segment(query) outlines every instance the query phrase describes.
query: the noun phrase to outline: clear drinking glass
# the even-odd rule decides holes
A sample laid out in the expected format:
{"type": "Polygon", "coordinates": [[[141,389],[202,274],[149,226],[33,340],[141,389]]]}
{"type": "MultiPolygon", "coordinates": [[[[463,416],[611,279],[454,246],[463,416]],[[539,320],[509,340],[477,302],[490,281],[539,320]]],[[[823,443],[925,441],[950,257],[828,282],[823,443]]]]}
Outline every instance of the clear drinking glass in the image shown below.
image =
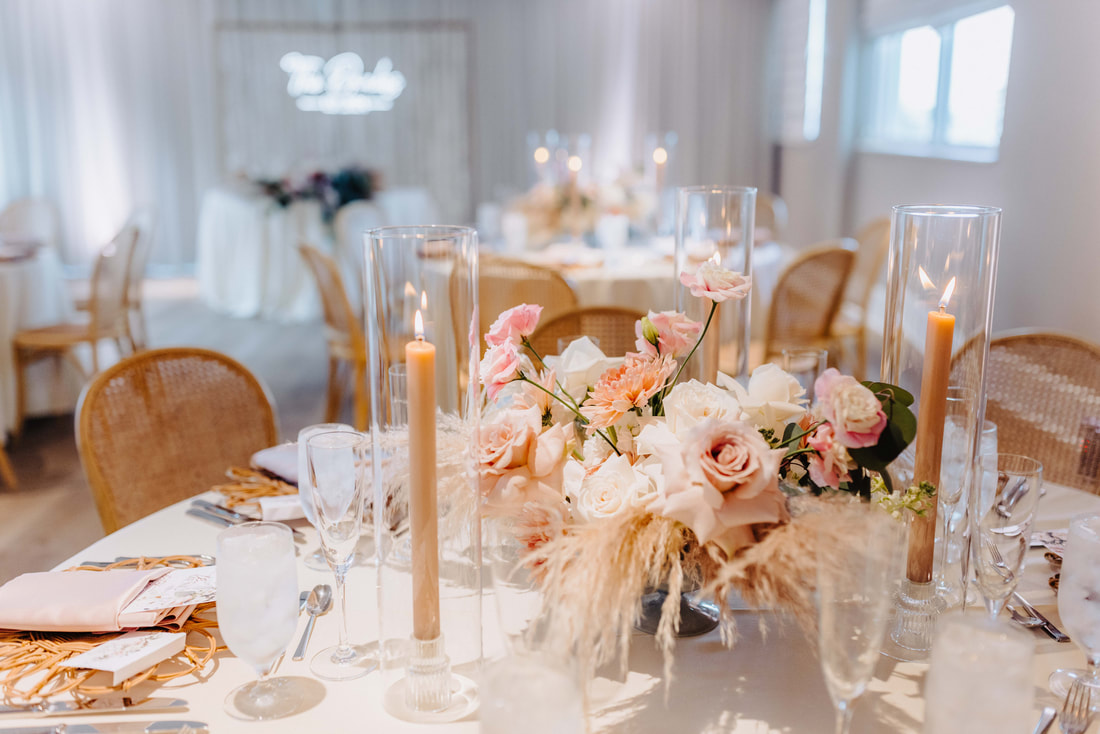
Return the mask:
{"type": "Polygon", "coordinates": [[[843,734],[849,730],[852,716],[852,704],[864,691],[873,674],[891,611],[893,594],[900,574],[901,549],[904,535],[902,524],[880,510],[855,504],[836,519],[828,532],[844,545],[836,552],[819,556],[817,567],[819,603],[819,651],[826,684],[837,711],[836,733],[843,734]]]}
{"type": "MultiPolygon", "coordinates": [[[[320,433],[345,430],[351,431],[355,430],[351,425],[337,423],[323,423],[305,427],[299,431],[297,441],[298,465],[298,484],[299,498],[306,518],[312,525],[316,526],[315,516],[306,453],[306,443],[311,436],[320,433]]],[[[321,547],[319,547],[304,557],[304,562],[308,569],[321,571],[328,570],[328,565],[321,547]]],[[[360,563],[367,559],[358,557],[355,562],[360,563]]]]}
{"type": "Polygon", "coordinates": [[[298,713],[309,707],[299,678],[269,678],[271,670],[290,642],[297,624],[298,610],[298,588],[293,539],[289,528],[281,523],[248,522],[223,530],[217,538],[218,571],[216,584],[218,625],[225,642],[233,653],[253,666],[260,680],[237,687],[225,699],[225,710],[233,717],[248,720],[277,719],[298,713]]]}
{"type": "Polygon", "coordinates": [[[329,680],[349,680],[366,674],[377,666],[367,647],[348,643],[345,586],[345,576],[352,563],[361,530],[366,482],[365,462],[368,443],[363,435],[354,431],[333,431],[314,435],[308,439],[306,448],[317,526],[326,560],[335,577],[335,594],[334,603],[339,621],[339,644],[318,652],[311,662],[311,669],[318,677],[329,680]]]}
{"type": "Polygon", "coordinates": [[[1058,669],[1050,678],[1051,692],[1063,698],[1075,679],[1080,677],[1092,690],[1093,709],[1100,707],[1100,514],[1076,515],[1071,521],[1058,589],[1058,609],[1063,625],[1074,643],[1086,654],[1088,669],[1058,669]]]}
{"type": "Polygon", "coordinates": [[[1018,584],[1030,539],[1031,528],[1042,483],[1042,464],[1030,457],[999,453],[979,457],[978,477],[983,488],[992,483],[994,489],[986,502],[984,495],[971,505],[976,511],[971,520],[971,553],[978,588],[984,598],[987,611],[995,619],[1018,584]]]}
{"type": "Polygon", "coordinates": [[[828,351],[824,349],[806,348],[782,350],[782,368],[797,379],[800,385],[805,389],[808,402],[812,406],[814,398],[814,385],[818,377],[827,369],[828,351]]]}
{"type": "Polygon", "coordinates": [[[407,369],[405,364],[393,364],[388,369],[388,387],[390,395],[392,414],[392,426],[407,426],[408,421],[407,369]]]}
{"type": "Polygon", "coordinates": [[[974,442],[975,392],[969,388],[951,385],[948,389],[940,473],[940,482],[937,494],[940,543],[937,547],[937,569],[936,574],[937,592],[951,604],[958,590],[958,586],[954,579],[948,577],[948,551],[953,517],[971,479],[971,458],[974,442]]]}

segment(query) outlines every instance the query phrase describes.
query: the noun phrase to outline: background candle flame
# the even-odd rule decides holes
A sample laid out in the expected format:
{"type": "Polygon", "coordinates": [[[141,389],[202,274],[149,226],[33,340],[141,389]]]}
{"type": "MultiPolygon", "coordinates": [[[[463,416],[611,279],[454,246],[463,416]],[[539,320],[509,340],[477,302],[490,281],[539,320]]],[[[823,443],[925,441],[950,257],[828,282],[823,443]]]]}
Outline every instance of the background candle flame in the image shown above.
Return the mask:
{"type": "Polygon", "coordinates": [[[934,284],[928,276],[921,266],[918,266],[918,275],[920,280],[923,287],[930,290],[935,288],[934,284]]]}
{"type": "Polygon", "coordinates": [[[711,258],[711,259],[715,265],[721,265],[721,256],[720,252],[716,251],[711,258]]]}
{"type": "Polygon", "coordinates": [[[424,340],[424,324],[422,314],[420,309],[417,309],[415,313],[414,322],[414,331],[417,340],[424,340]]]}
{"type": "Polygon", "coordinates": [[[421,296],[421,309],[425,311],[427,310],[427,296],[426,291],[422,291],[421,296]]]}
{"type": "Polygon", "coordinates": [[[956,278],[952,277],[947,286],[939,303],[939,307],[942,309],[946,309],[948,303],[954,292],[956,284],[956,278]]]}

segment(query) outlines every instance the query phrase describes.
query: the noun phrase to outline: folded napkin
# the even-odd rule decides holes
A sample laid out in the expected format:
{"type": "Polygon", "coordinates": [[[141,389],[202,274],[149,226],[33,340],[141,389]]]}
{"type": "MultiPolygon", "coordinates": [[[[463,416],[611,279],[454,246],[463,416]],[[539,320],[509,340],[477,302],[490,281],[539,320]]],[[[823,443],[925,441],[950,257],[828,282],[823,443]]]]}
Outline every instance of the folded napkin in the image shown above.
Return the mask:
{"type": "Polygon", "coordinates": [[[147,570],[117,569],[101,571],[79,570],[75,571],[28,573],[17,577],[0,587],[0,628],[34,631],[91,632],[110,632],[124,629],[153,626],[164,622],[183,623],[193,610],[194,606],[167,610],[125,612],[126,607],[152,581],[170,572],[168,567],[147,570]]]}
{"type": "Polygon", "coordinates": [[[251,464],[253,468],[266,471],[292,484],[298,484],[298,452],[296,443],[291,442],[261,450],[251,456],[251,464]]]}
{"type": "Polygon", "coordinates": [[[298,495],[282,495],[280,496],[259,498],[262,520],[267,521],[284,521],[304,518],[305,516],[301,501],[298,495]]]}

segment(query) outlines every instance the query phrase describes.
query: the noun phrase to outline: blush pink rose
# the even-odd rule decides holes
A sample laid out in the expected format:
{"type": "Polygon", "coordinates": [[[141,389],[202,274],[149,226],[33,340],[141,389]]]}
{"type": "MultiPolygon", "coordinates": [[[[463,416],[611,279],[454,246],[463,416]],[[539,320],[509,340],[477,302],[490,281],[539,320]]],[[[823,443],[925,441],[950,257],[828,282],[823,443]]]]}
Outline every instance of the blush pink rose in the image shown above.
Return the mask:
{"type": "Polygon", "coordinates": [[[503,508],[516,508],[528,502],[540,502],[551,505],[560,504],[563,500],[562,468],[567,456],[565,449],[569,433],[565,426],[557,424],[542,431],[541,413],[534,407],[521,410],[504,410],[492,421],[482,425],[478,450],[479,487],[490,509],[499,513],[503,508]]]}
{"type": "Polygon", "coordinates": [[[702,324],[686,317],[683,313],[672,311],[664,311],[657,313],[650,311],[646,316],[656,333],[656,346],[646,336],[643,321],[636,322],[636,348],[640,354],[650,357],[658,357],[658,350],[661,355],[670,355],[676,358],[686,355],[694,345],[702,328],[702,324]]]}
{"type": "Polygon", "coordinates": [[[778,471],[784,450],[771,448],[756,429],[748,423],[707,419],[695,426],[680,447],[662,447],[659,454],[666,483],[664,490],[649,506],[649,510],[683,523],[693,531],[702,543],[714,541],[730,556],[739,548],[752,542],[751,524],[783,522],[789,519],[785,498],[778,487],[778,471]]]}
{"type": "Polygon", "coordinates": [[[486,343],[491,347],[498,346],[506,342],[520,343],[521,339],[530,336],[536,328],[543,309],[541,305],[522,304],[501,313],[491,327],[485,337],[486,343]]]}
{"type": "Polygon", "coordinates": [[[518,378],[522,361],[517,344],[509,340],[488,349],[480,362],[479,374],[482,383],[486,389],[489,401],[495,400],[501,389],[506,385],[518,378]]]}
{"type": "Polygon", "coordinates": [[[818,453],[810,455],[808,471],[811,479],[817,486],[839,489],[842,482],[850,481],[850,470],[855,466],[844,446],[836,441],[832,425],[826,423],[819,426],[807,440],[807,445],[818,453]]]}
{"type": "Polygon", "coordinates": [[[851,376],[843,375],[835,368],[829,368],[818,377],[814,384],[815,404],[814,414],[832,425],[835,439],[846,448],[862,448],[876,445],[888,421],[880,402],[874,393],[851,376]]]}
{"type": "Polygon", "coordinates": [[[751,286],[751,280],[740,273],[726,269],[708,260],[701,265],[694,274],[681,273],[680,280],[682,284],[689,287],[693,296],[707,298],[717,303],[723,302],[727,300],[741,300],[749,293],[751,286]]]}

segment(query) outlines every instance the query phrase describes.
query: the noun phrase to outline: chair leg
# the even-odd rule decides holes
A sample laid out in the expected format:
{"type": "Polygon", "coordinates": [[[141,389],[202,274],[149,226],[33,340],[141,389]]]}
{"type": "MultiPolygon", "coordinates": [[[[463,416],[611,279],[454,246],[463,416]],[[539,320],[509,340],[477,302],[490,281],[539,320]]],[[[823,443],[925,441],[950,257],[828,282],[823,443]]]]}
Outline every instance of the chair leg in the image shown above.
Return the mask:
{"type": "Polygon", "coordinates": [[[135,352],[147,349],[147,332],[143,308],[139,305],[130,309],[127,315],[127,323],[128,335],[135,352]]]}
{"type": "Polygon", "coordinates": [[[18,482],[12,465],[4,447],[0,444],[0,478],[12,489],[18,488],[18,482]]]}
{"type": "Polygon", "coordinates": [[[857,365],[857,378],[861,380],[868,379],[866,374],[868,357],[867,352],[866,326],[861,326],[856,335],[857,365]]]}
{"type": "Polygon", "coordinates": [[[332,423],[337,421],[339,416],[341,397],[341,388],[339,376],[340,359],[330,355],[326,406],[325,417],[325,422],[332,423]]]}
{"type": "Polygon", "coordinates": [[[369,401],[366,382],[366,363],[356,361],[353,371],[354,419],[356,429],[363,432],[367,429],[369,418],[369,401]]]}
{"type": "Polygon", "coordinates": [[[14,364],[16,380],[16,407],[15,422],[12,428],[12,435],[17,438],[21,436],[26,412],[26,388],[24,371],[26,366],[24,362],[22,350],[18,347],[13,347],[14,364]]]}

